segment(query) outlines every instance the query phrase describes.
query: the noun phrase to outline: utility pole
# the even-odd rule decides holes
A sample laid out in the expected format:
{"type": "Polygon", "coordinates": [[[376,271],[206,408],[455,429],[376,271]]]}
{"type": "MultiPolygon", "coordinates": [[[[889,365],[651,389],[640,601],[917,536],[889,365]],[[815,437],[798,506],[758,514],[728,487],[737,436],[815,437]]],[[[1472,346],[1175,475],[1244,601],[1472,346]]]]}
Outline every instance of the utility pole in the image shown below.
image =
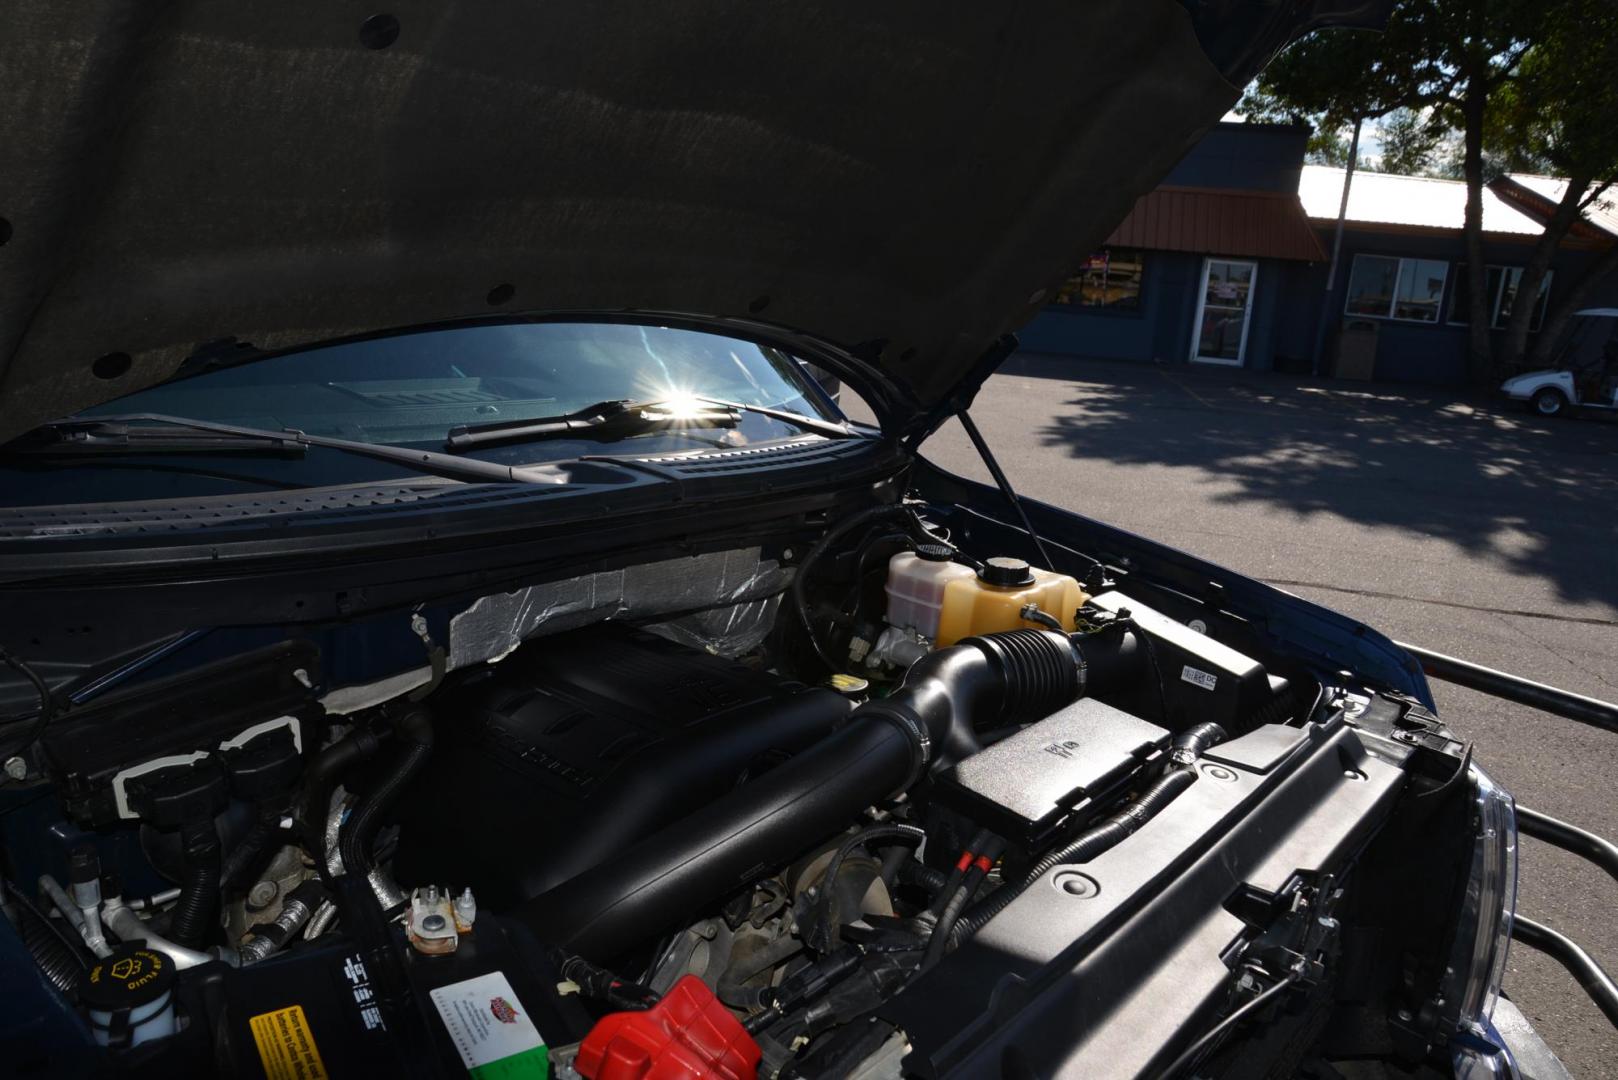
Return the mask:
{"type": "Polygon", "coordinates": [[[1339,263],[1346,215],[1352,182],[1357,163],[1357,154],[1363,120],[1363,116],[1356,116],[1349,151],[1326,283],[1317,320],[1317,331],[1312,360],[1312,372],[1317,376],[1324,374],[1324,353],[1329,321],[1332,315],[1332,300],[1339,263]]]}

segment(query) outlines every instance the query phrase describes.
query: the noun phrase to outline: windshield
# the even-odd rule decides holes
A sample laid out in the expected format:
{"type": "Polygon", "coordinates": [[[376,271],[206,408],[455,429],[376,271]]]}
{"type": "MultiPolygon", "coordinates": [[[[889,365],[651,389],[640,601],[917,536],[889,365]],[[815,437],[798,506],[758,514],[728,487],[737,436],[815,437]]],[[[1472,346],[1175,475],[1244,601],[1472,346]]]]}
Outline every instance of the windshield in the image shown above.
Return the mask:
{"type": "Polygon", "coordinates": [[[798,363],[779,351],[713,334],[655,326],[581,323],[517,323],[450,328],[331,345],[221,369],[140,391],[84,411],[81,415],[160,413],[268,429],[294,428],[308,433],[386,443],[441,442],[452,427],[567,413],[609,400],[654,400],[695,395],[827,417],[809,392],[798,363]]]}
{"type": "MultiPolygon", "coordinates": [[[[829,420],[841,418],[800,362],[777,349],[710,333],[650,325],[573,322],[517,322],[460,326],[333,344],[217,368],[137,392],[80,412],[82,417],[154,414],[271,431],[291,430],[344,440],[443,451],[451,431],[577,412],[602,402],[708,398],[829,420]]],[[[149,430],[144,444],[91,454],[53,456],[10,452],[0,456],[0,505],[23,506],[208,495],[421,478],[400,465],[315,447],[297,455],[271,453],[253,445],[155,446],[149,430]]],[[[702,420],[670,427],[605,426],[552,438],[468,449],[462,456],[512,466],[570,459],[585,455],[644,454],[735,447],[805,434],[790,418],[738,411],[719,424],[702,420]]]]}

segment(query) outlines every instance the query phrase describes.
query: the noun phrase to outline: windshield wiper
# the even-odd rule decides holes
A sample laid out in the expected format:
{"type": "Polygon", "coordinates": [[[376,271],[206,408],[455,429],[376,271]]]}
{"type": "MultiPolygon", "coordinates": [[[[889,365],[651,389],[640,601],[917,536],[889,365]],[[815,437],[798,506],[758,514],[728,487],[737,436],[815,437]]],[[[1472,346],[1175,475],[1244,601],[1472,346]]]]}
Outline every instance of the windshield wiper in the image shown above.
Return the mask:
{"type": "Polygon", "coordinates": [[[155,413],[136,413],[104,416],[73,416],[42,425],[31,432],[33,444],[5,446],[3,453],[51,456],[177,452],[234,452],[302,454],[308,446],[330,449],[398,464],[418,472],[471,482],[564,483],[554,469],[515,467],[398,446],[307,434],[293,429],[277,431],[155,413]],[[160,425],[154,428],[134,426],[146,424],[160,425]]]}
{"type": "Polygon", "coordinates": [[[829,437],[846,438],[855,434],[840,424],[784,410],[705,397],[692,396],[648,401],[615,400],[596,403],[570,413],[519,420],[455,427],[447,434],[445,449],[458,451],[480,446],[574,436],[587,438],[620,437],[663,430],[702,426],[734,426],[743,412],[767,416],[829,437]],[[698,411],[690,408],[692,404],[709,407],[698,411]]]}

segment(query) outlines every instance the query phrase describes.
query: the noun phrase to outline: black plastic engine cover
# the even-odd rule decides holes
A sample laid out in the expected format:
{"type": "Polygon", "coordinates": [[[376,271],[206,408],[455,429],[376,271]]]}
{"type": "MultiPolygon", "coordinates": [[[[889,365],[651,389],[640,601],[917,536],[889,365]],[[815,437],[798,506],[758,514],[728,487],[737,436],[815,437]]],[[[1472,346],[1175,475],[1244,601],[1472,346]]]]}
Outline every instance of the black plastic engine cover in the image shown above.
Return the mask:
{"type": "Polygon", "coordinates": [[[741,781],[828,734],[849,713],[850,703],[830,690],[808,687],[626,627],[609,624],[533,641],[497,665],[485,679],[435,696],[439,725],[432,763],[399,806],[401,829],[396,868],[399,881],[472,886],[481,906],[498,910],[551,888],[727,791],[741,781]]]}
{"type": "Polygon", "coordinates": [[[1152,677],[1100,696],[1130,713],[1153,718],[1176,732],[1201,722],[1217,722],[1229,733],[1244,731],[1263,721],[1265,709],[1288,689],[1286,679],[1268,674],[1262,663],[1120,592],[1112,591],[1091,598],[1091,604],[1117,614],[1128,611],[1136,626],[1150,638],[1155,661],[1152,677]]]}
{"type": "Polygon", "coordinates": [[[1077,815],[1081,815],[1105,799],[1168,744],[1170,732],[1091,698],[1081,700],[952,766],[935,780],[934,797],[981,825],[1028,848],[1037,848],[1077,815]]]}

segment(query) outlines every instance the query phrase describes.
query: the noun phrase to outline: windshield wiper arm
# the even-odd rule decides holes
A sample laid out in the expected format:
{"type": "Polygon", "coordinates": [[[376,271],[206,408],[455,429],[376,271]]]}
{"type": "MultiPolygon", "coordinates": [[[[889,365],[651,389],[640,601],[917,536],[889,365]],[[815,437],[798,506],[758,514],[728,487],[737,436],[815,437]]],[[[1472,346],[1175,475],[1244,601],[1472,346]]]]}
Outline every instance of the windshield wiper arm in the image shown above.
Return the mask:
{"type": "Polygon", "coordinates": [[[853,438],[857,435],[844,424],[787,410],[698,396],[691,399],[700,402],[761,415],[796,425],[804,429],[833,438],[853,438]]]}
{"type": "Polygon", "coordinates": [[[311,446],[344,452],[397,464],[422,473],[471,482],[561,483],[554,470],[516,467],[398,446],[308,434],[294,429],[275,431],[156,413],[134,413],[103,416],[73,416],[42,425],[33,432],[55,437],[30,448],[7,448],[7,452],[43,454],[101,452],[139,454],[162,448],[173,449],[183,443],[187,449],[200,449],[197,439],[181,439],[173,431],[153,432],[151,439],[124,424],[152,423],[192,432],[217,441],[220,448],[246,448],[298,453],[311,446]]]}
{"type": "Polygon", "coordinates": [[[657,411],[667,403],[659,401],[637,402],[626,400],[610,400],[596,403],[570,413],[452,428],[446,436],[445,449],[460,451],[474,447],[575,436],[584,437],[624,436],[651,432],[681,426],[734,426],[738,419],[737,411],[729,409],[678,415],[657,411]]]}
{"type": "Polygon", "coordinates": [[[63,420],[35,429],[30,440],[5,447],[5,453],[34,456],[86,456],[104,453],[117,454],[219,453],[302,457],[308,448],[286,435],[273,433],[260,437],[200,430],[189,426],[164,425],[144,426],[116,422],[104,423],[97,417],[93,423],[87,418],[82,427],[63,420]]]}
{"type": "Polygon", "coordinates": [[[569,413],[520,420],[454,427],[448,434],[445,445],[448,450],[463,450],[478,446],[576,436],[626,435],[700,425],[734,426],[742,411],[767,416],[831,437],[844,438],[854,435],[845,426],[780,409],[697,396],[638,402],[618,400],[600,402],[569,413]],[[718,411],[669,411],[672,406],[689,406],[693,404],[709,406],[718,411]]]}

